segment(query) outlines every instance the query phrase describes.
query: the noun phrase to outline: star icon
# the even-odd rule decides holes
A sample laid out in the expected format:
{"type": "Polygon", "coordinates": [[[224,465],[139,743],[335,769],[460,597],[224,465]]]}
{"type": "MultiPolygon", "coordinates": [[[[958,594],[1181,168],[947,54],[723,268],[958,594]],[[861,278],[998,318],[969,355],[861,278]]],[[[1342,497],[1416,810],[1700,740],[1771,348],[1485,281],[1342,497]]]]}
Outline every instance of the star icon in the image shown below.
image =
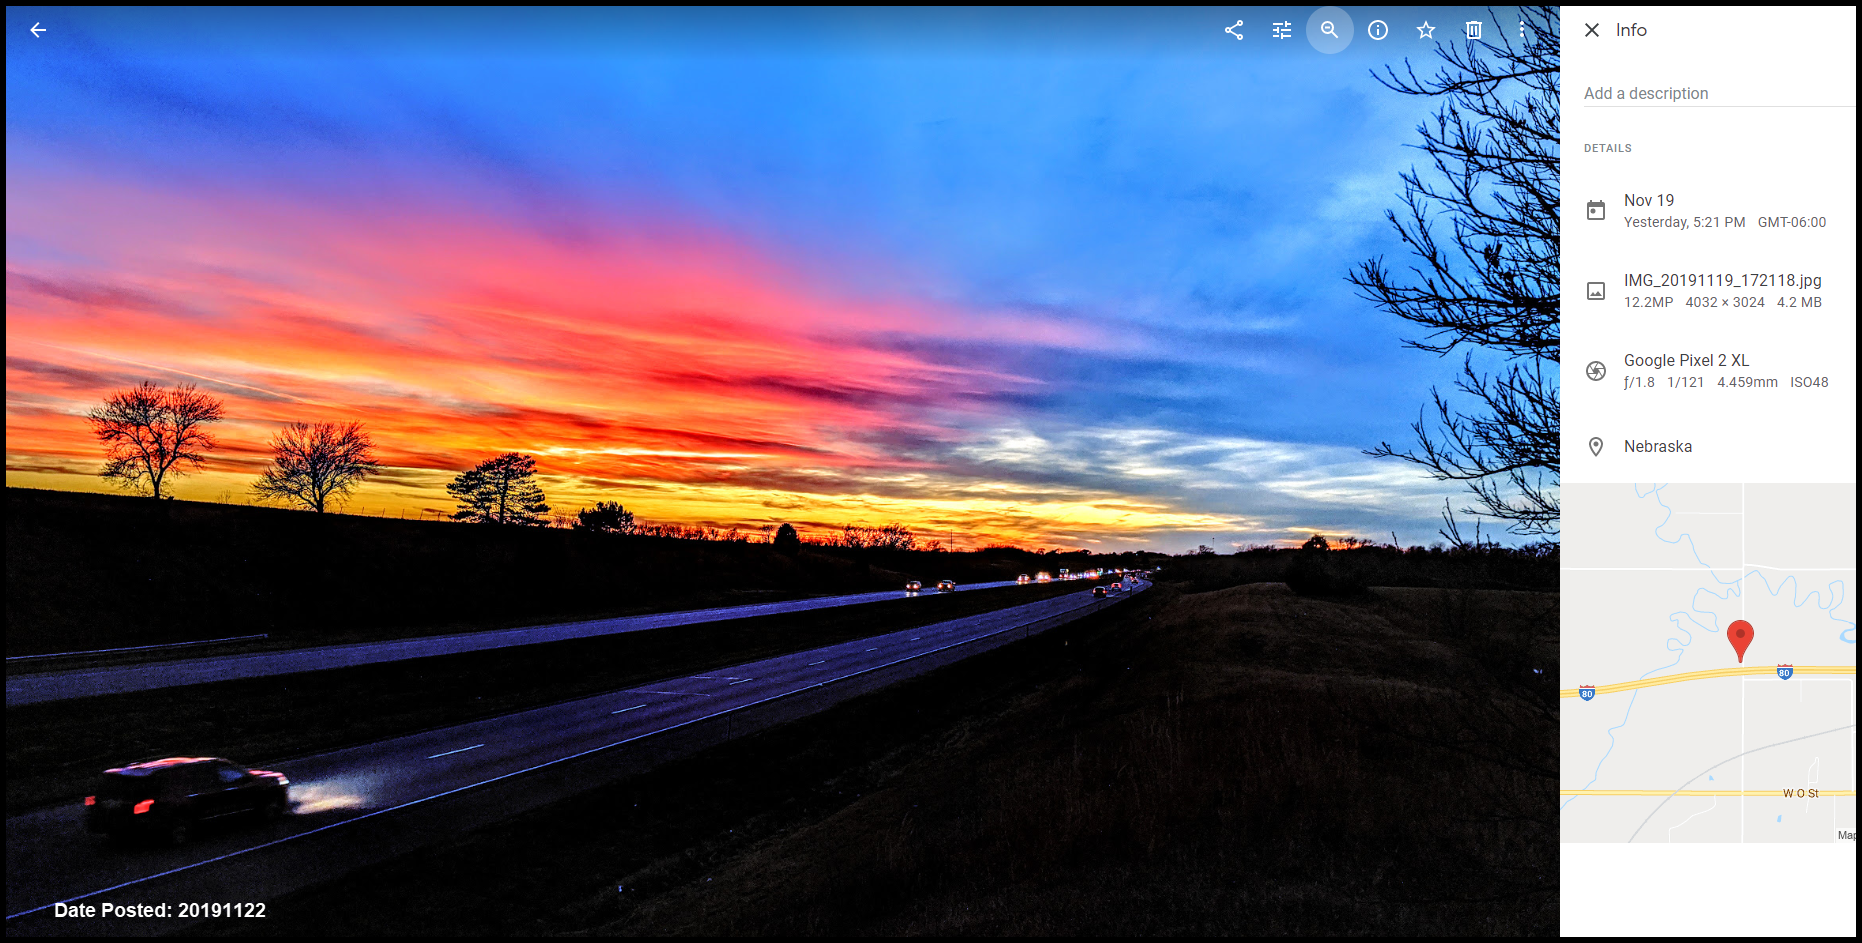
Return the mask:
{"type": "Polygon", "coordinates": [[[1234,35],[1237,40],[1243,40],[1243,35],[1239,30],[1244,25],[1242,20],[1238,19],[1234,25],[1226,28],[1225,32],[1234,35]]]}
{"type": "Polygon", "coordinates": [[[1433,30],[1436,29],[1425,20],[1425,23],[1417,28],[1419,32],[1419,39],[1433,38],[1433,30]]]}

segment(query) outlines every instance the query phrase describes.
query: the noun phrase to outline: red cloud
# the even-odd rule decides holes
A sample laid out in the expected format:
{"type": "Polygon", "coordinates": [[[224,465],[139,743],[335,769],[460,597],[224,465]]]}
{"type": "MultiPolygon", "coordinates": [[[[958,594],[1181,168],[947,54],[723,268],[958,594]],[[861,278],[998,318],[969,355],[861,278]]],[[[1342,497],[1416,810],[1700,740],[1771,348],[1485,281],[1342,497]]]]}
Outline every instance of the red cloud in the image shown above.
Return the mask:
{"type": "Polygon", "coordinates": [[[86,266],[8,258],[8,452],[27,466],[37,456],[68,461],[96,454],[80,415],[113,388],[142,379],[191,380],[226,397],[230,419],[219,432],[230,468],[253,462],[278,423],[349,417],[366,422],[389,465],[450,471],[504,450],[533,453],[546,473],[590,479],[701,483],[770,478],[844,486],[840,470],[919,469],[873,443],[953,440],[950,419],[1031,382],[894,350],[880,336],[1027,331],[978,314],[847,298],[729,240],[657,222],[651,238],[622,232],[569,245],[520,228],[427,207],[355,213],[106,186],[62,187],[48,180],[23,205],[9,206],[9,229],[102,262],[86,266]]]}

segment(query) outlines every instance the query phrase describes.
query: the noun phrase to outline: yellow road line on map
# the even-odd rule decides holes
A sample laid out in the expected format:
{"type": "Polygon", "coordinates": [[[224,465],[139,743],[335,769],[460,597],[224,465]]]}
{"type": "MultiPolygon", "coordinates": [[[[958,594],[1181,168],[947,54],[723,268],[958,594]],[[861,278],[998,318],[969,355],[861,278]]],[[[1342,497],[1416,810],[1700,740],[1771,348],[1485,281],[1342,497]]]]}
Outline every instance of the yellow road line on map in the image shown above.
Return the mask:
{"type": "MultiPolygon", "coordinates": [[[[1742,676],[1776,676],[1776,666],[1741,666],[1737,667],[1682,673],[1613,684],[1596,686],[1596,695],[1601,695],[1660,685],[1711,678],[1742,676]]],[[[1792,669],[1794,675],[1855,675],[1857,669],[1853,666],[1799,666],[1792,669]]],[[[1579,688],[1560,689],[1561,698],[1579,698],[1579,688]]]]}
{"type": "MultiPolygon", "coordinates": [[[[1782,789],[1762,790],[1680,790],[1607,790],[1565,789],[1560,791],[1560,796],[1706,796],[1796,798],[1812,798],[1798,795],[1784,796],[1782,789]]],[[[1816,797],[1852,797],[1856,795],[1855,790],[1819,790],[1816,797]]]]}

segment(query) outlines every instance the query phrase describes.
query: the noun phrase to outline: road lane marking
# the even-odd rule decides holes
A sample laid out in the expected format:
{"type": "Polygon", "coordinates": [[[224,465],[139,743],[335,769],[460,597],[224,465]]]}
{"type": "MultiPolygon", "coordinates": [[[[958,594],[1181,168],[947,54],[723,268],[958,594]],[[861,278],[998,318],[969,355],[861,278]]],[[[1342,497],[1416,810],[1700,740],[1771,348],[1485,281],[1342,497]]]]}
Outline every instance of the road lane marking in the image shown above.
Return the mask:
{"type": "MultiPolygon", "coordinates": [[[[573,639],[605,637],[637,631],[747,618],[764,611],[805,612],[891,597],[887,591],[768,603],[592,620],[484,632],[385,640],[213,657],[215,663],[237,658],[244,663],[275,666],[255,673],[237,674],[231,679],[267,677],[300,672],[303,667],[282,668],[278,660],[296,654],[332,659],[354,652],[399,652],[391,657],[325,664],[320,670],[396,662],[440,654],[496,650],[573,639]],[[632,627],[615,628],[621,622],[632,627]]],[[[40,678],[35,687],[56,676],[82,676],[114,671],[119,679],[123,670],[163,669],[173,662],[159,662],[150,664],[81,669],[8,679],[10,683],[32,677],[40,678]]],[[[1012,586],[1012,580],[959,587],[959,591],[1012,586]]],[[[14,700],[10,689],[8,705],[54,702],[71,698],[59,695],[48,700],[14,700]]],[[[185,684],[162,683],[132,690],[160,690],[185,684]]],[[[249,636],[199,641],[216,642],[243,640],[249,636]]],[[[98,693],[126,693],[119,690],[98,693]]]]}
{"type": "Polygon", "coordinates": [[[646,706],[644,703],[640,705],[636,705],[632,707],[614,711],[611,712],[611,715],[639,709],[646,706]]]}
{"type": "MultiPolygon", "coordinates": [[[[823,687],[961,646],[972,639],[905,656],[883,664],[861,669],[796,690],[776,694],[652,731],[636,734],[614,742],[489,778],[485,780],[416,799],[217,856],[77,895],[7,915],[5,919],[10,920],[51,909],[59,903],[69,903],[109,893],[289,842],[433,801],[554,766],[728,714],[753,708],[812,688],[823,687]]],[[[1088,607],[1079,606],[1047,614],[999,630],[989,635],[998,635],[1037,624],[1088,607]]]]}
{"type": "Polygon", "coordinates": [[[879,649],[877,648],[870,648],[864,651],[871,653],[870,652],[876,651],[879,649]]]}
{"type": "Polygon", "coordinates": [[[432,759],[469,751],[480,748],[486,744],[481,744],[429,756],[428,759],[432,759]]]}
{"type": "Polygon", "coordinates": [[[914,637],[910,639],[908,640],[910,641],[917,641],[921,639],[921,637],[914,637]]]}
{"type": "Polygon", "coordinates": [[[680,696],[689,696],[710,697],[713,695],[699,693],[687,692],[661,691],[643,690],[639,693],[680,696]]]}
{"type": "Polygon", "coordinates": [[[729,682],[733,685],[749,682],[748,681],[756,680],[752,678],[744,678],[729,682]]]}
{"type": "Polygon", "coordinates": [[[808,666],[816,666],[825,663],[825,658],[824,660],[808,663],[807,667],[808,666]]]}

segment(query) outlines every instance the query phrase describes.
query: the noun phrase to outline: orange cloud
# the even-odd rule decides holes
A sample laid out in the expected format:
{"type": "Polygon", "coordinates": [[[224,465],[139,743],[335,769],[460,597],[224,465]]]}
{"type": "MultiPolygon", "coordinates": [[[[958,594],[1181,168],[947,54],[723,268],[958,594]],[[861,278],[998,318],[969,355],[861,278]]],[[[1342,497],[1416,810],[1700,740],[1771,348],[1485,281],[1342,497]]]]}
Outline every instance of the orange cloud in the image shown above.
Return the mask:
{"type": "Polygon", "coordinates": [[[80,415],[112,389],[144,379],[193,380],[225,397],[229,414],[210,473],[182,486],[183,496],[243,495],[272,431],[287,421],[354,417],[368,425],[393,473],[358,493],[357,504],[401,509],[445,507],[444,480],[478,460],[504,451],[530,452],[557,485],[559,509],[615,494],[660,521],[718,521],[721,510],[750,523],[800,511],[823,521],[913,519],[955,538],[972,526],[977,540],[1039,538],[1039,522],[945,500],[860,499],[877,479],[909,473],[937,479],[939,452],[961,440],[963,419],[988,415],[1036,381],[933,358],[896,339],[1009,336],[1088,345],[1052,323],[844,295],[728,240],[655,221],[634,233],[567,241],[457,211],[414,206],[357,213],[67,181],[45,181],[9,213],[9,232],[32,232],[38,245],[84,249],[16,258],[10,237],[7,279],[7,439],[9,484],[90,488],[97,452],[80,415]]]}

